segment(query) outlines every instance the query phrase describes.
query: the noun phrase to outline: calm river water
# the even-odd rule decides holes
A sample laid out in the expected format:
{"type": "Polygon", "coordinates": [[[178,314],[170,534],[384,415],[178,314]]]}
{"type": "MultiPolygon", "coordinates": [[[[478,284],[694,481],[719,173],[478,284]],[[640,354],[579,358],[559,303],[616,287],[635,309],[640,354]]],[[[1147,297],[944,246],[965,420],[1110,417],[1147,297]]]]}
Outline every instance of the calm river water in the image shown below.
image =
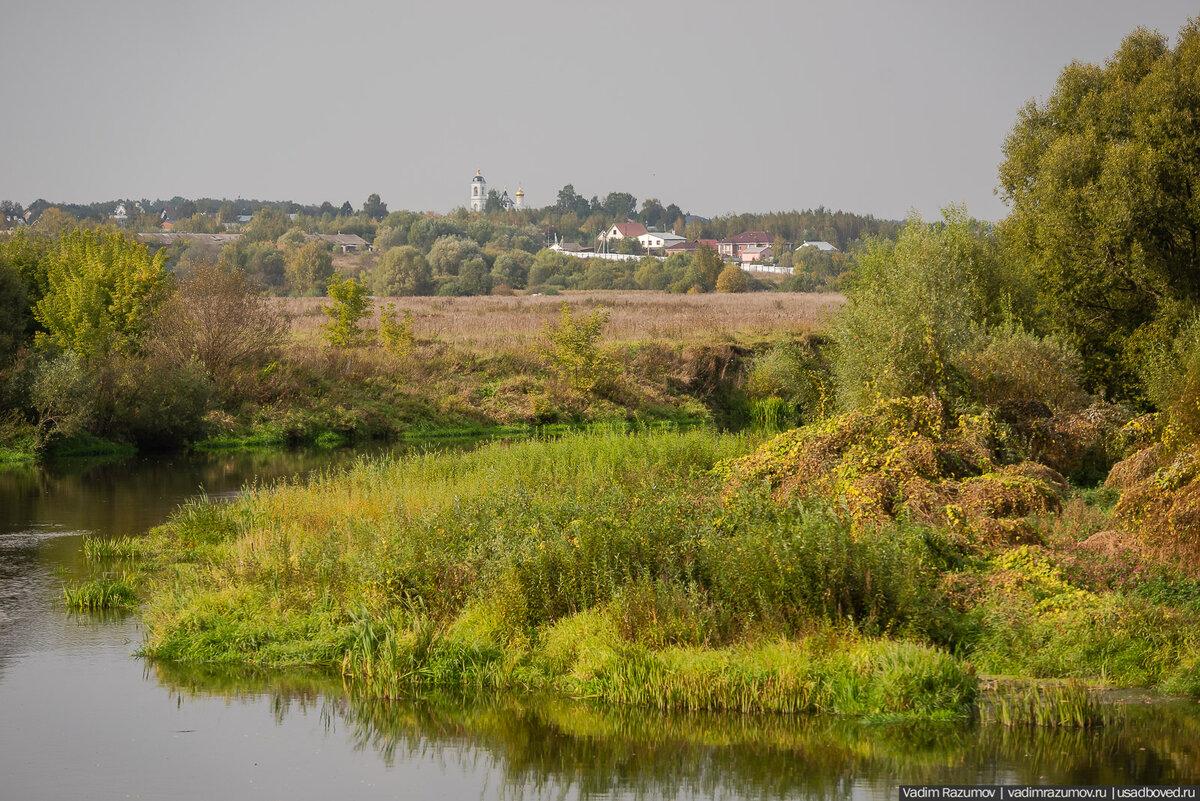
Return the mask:
{"type": "Polygon", "coordinates": [[[311,674],[186,670],[134,658],[143,633],[136,615],[99,617],[67,613],[61,603],[61,585],[83,574],[82,535],[137,534],[162,521],[178,503],[205,490],[212,498],[233,494],[246,483],[299,475],[353,458],[346,454],[290,453],[139,459],[99,466],[71,465],[0,471],[0,801],[35,799],[316,799],[437,798],[785,798],[818,797],[895,799],[901,783],[1200,784],[1200,703],[1128,698],[1126,723],[1091,732],[1020,732],[969,725],[897,727],[825,719],[724,715],[675,715],[598,708],[551,699],[507,697],[468,700],[438,693],[388,704],[350,697],[337,679],[311,674]]]}

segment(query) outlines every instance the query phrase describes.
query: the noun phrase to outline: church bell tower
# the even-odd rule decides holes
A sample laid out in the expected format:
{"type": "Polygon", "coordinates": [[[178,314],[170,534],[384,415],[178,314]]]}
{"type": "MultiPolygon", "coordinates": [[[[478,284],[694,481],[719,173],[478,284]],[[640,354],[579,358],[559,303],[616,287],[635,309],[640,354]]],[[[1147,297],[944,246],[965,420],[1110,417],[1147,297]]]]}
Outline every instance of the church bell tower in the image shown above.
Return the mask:
{"type": "Polygon", "coordinates": [[[477,168],[476,174],[471,182],[470,210],[474,212],[482,212],[485,206],[487,195],[486,182],[477,168]]]}

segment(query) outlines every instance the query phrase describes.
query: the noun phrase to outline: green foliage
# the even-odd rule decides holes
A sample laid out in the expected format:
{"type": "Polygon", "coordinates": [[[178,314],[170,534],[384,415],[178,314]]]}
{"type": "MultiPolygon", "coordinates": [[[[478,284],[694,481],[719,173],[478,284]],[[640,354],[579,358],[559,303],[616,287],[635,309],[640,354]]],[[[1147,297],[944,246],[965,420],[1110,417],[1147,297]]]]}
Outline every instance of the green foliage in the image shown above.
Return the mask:
{"type": "Polygon", "coordinates": [[[597,383],[607,379],[612,365],[602,352],[599,344],[610,313],[605,309],[594,309],[587,317],[577,316],[569,304],[564,302],[561,306],[559,322],[555,323],[546,323],[541,332],[547,343],[545,354],[550,364],[564,376],[574,390],[582,394],[590,393],[597,383]]]}
{"type": "Polygon", "coordinates": [[[884,531],[862,542],[832,516],[795,507],[780,510],[760,496],[719,503],[704,470],[743,447],[736,438],[701,432],[631,436],[609,432],[487,447],[469,453],[361,463],[348,474],[326,476],[311,485],[252,491],[232,505],[191,504],[149,541],[149,553],[173,565],[151,589],[149,654],[187,661],[311,662],[339,668],[370,694],[388,696],[415,685],[497,687],[526,682],[613,701],[694,709],[808,711],[912,717],[961,715],[975,692],[970,667],[925,645],[871,639],[854,632],[906,630],[925,604],[940,605],[935,588],[941,561],[920,528],[884,531]],[[236,560],[238,571],[220,569],[236,560]]]}
{"type": "Polygon", "coordinates": [[[455,276],[459,275],[460,269],[463,265],[473,259],[482,257],[482,251],[474,240],[462,236],[447,235],[438,238],[429,250],[427,260],[435,275],[446,275],[455,276]]]}
{"type": "Polygon", "coordinates": [[[406,245],[386,250],[373,269],[370,276],[371,287],[376,296],[383,297],[428,295],[432,287],[432,276],[430,268],[425,258],[417,248],[406,245]]]}
{"type": "Polygon", "coordinates": [[[388,216],[387,205],[381,199],[380,195],[376,193],[371,193],[363,204],[363,213],[372,220],[379,221],[388,216]]]}
{"type": "Polygon", "coordinates": [[[361,344],[366,334],[360,326],[361,322],[371,314],[372,304],[365,285],[353,278],[344,278],[340,280],[335,277],[329,281],[328,294],[332,301],[324,310],[330,320],[322,326],[327,340],[332,346],[340,348],[352,347],[361,344]]]}
{"type": "Polygon", "coordinates": [[[496,283],[506,285],[514,289],[524,289],[527,285],[529,273],[534,260],[532,255],[521,250],[509,250],[497,256],[494,262],[492,270],[492,276],[496,283]]]}
{"type": "Polygon", "coordinates": [[[83,430],[92,421],[95,410],[95,388],[78,355],[72,351],[67,351],[50,360],[37,365],[30,391],[30,402],[37,414],[40,436],[43,441],[51,437],[69,437],[83,430]]]}
{"type": "Polygon", "coordinates": [[[287,281],[287,264],[284,253],[278,250],[272,242],[259,242],[255,243],[243,240],[236,240],[223,245],[218,257],[218,266],[229,272],[243,272],[252,281],[267,291],[278,294],[285,290],[287,281]]]}
{"type": "Polygon", "coordinates": [[[182,363],[172,361],[159,354],[152,353],[142,357],[113,356],[93,366],[95,397],[93,431],[99,435],[135,444],[146,449],[172,448],[202,437],[207,429],[206,415],[210,410],[215,387],[202,362],[194,358],[182,363]]]}
{"type": "Polygon", "coordinates": [[[1113,396],[1137,397],[1136,374],[1144,349],[1168,341],[1200,298],[1200,212],[1192,187],[1200,181],[1200,164],[1194,156],[1200,147],[1200,86],[1195,79],[1200,59],[1200,21],[1191,21],[1181,29],[1173,51],[1164,36],[1139,27],[1102,66],[1074,62],[1064,69],[1052,94],[1042,103],[1028,102],[1006,140],[1000,174],[1003,193],[1014,209],[1004,226],[1034,268],[1051,325],[1081,349],[1090,380],[1113,396]]]}
{"type": "Polygon", "coordinates": [[[715,283],[716,292],[727,293],[739,293],[746,292],[749,287],[749,277],[737,264],[729,264],[719,274],[715,283]]]}
{"type": "Polygon", "coordinates": [[[991,407],[1007,401],[1041,401],[1054,411],[1075,411],[1087,405],[1090,399],[1083,387],[1083,364],[1077,351],[1055,336],[1041,337],[1011,319],[999,325],[976,333],[969,348],[960,351],[955,363],[967,380],[973,398],[991,407]]]}
{"type": "Polygon", "coordinates": [[[407,356],[411,354],[415,344],[415,337],[413,327],[414,320],[411,311],[405,309],[402,320],[396,320],[396,309],[394,304],[388,302],[382,308],[378,332],[380,341],[392,352],[400,356],[407,356]]]}
{"type": "Polygon", "coordinates": [[[136,593],[126,577],[116,579],[106,577],[63,588],[64,603],[70,609],[80,611],[97,611],[135,607],[137,599],[136,593]]]}
{"type": "Polygon", "coordinates": [[[285,272],[289,290],[296,295],[318,296],[326,292],[326,285],[333,277],[332,256],[327,245],[321,240],[312,240],[288,252],[285,259],[285,272]]]}
{"type": "Polygon", "coordinates": [[[954,388],[957,378],[951,369],[954,362],[969,345],[974,327],[999,319],[1003,297],[986,288],[998,270],[994,244],[979,234],[963,209],[951,206],[944,211],[944,225],[928,225],[917,217],[909,218],[896,244],[876,241],[860,256],[855,281],[847,293],[849,302],[833,322],[837,352],[834,365],[839,399],[847,408],[862,408],[879,399],[924,394],[941,395],[954,388]]]}
{"type": "Polygon", "coordinates": [[[142,554],[144,550],[144,541],[140,538],[123,535],[118,537],[85,536],[83,540],[83,552],[86,560],[99,562],[130,559],[142,554]]]}
{"type": "Polygon", "coordinates": [[[0,367],[6,366],[9,361],[25,338],[28,310],[28,304],[24,283],[18,267],[7,260],[4,252],[0,250],[0,367]]]}
{"type": "Polygon", "coordinates": [[[273,246],[291,227],[291,222],[287,214],[281,210],[264,207],[257,211],[249,222],[242,230],[244,242],[248,244],[259,243],[265,243],[273,246]]]}
{"type": "Polygon", "coordinates": [[[35,306],[34,315],[45,330],[37,335],[41,346],[73,351],[86,359],[113,351],[129,354],[136,350],[168,283],[168,276],[163,266],[165,254],[161,252],[151,257],[147,248],[116,233],[75,231],[62,237],[43,262],[45,292],[35,306]]]}
{"type": "Polygon", "coordinates": [[[776,400],[780,405],[777,422],[797,424],[818,420],[833,412],[834,402],[831,368],[829,357],[830,343],[824,337],[811,336],[779,342],[751,359],[747,369],[745,391],[752,404],[776,400]]]}
{"type": "Polygon", "coordinates": [[[711,246],[702,243],[698,246],[694,256],[694,268],[703,291],[713,291],[720,275],[724,268],[724,264],[718,254],[711,246]]]}
{"type": "Polygon", "coordinates": [[[1192,653],[1197,632],[1194,620],[1125,593],[1096,594],[1078,586],[1067,578],[1050,553],[1024,546],[997,556],[988,572],[984,596],[972,612],[979,622],[980,636],[971,651],[971,659],[983,669],[993,673],[1039,677],[1101,677],[1118,686],[1154,686],[1179,675],[1179,668],[1192,653]]]}
{"type": "Polygon", "coordinates": [[[1140,371],[1147,394],[1156,407],[1165,412],[1168,424],[1163,439],[1174,449],[1195,443],[1200,437],[1200,316],[1191,319],[1174,339],[1155,348],[1142,363],[1140,371]]]}

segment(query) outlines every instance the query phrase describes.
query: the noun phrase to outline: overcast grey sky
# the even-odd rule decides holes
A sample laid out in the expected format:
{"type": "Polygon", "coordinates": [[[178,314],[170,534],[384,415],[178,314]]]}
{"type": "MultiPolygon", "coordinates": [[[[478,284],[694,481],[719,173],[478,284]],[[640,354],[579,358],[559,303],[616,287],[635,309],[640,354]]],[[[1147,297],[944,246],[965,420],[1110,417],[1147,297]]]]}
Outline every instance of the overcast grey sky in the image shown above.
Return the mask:
{"type": "Polygon", "coordinates": [[[547,205],[566,182],[586,196],[624,190],[705,215],[824,206],[900,219],[912,207],[930,217],[948,202],[965,202],[974,216],[997,220],[1006,210],[994,192],[1001,145],[1023,102],[1049,93],[1062,67],[1073,59],[1101,62],[1139,25],[1174,36],[1197,8],[1195,0],[944,2],[572,2],[568,0],[421,2],[207,0],[202,2],[0,0],[0,199],[87,202],[119,197],[236,197],[361,204],[369,192],[379,192],[390,207],[444,211],[465,203],[470,179],[478,167],[494,189],[523,183],[529,206],[547,205]]]}

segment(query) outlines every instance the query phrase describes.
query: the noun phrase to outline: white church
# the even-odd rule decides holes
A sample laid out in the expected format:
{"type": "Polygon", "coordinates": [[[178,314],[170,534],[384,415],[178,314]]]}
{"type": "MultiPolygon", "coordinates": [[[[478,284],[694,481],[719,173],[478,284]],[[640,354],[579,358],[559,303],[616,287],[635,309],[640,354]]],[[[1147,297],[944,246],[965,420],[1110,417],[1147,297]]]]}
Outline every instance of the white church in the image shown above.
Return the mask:
{"type": "MultiPolygon", "coordinates": [[[[487,198],[487,185],[478,168],[471,182],[471,191],[469,209],[474,212],[480,212],[484,210],[487,198]]],[[[502,210],[524,209],[525,194],[519,185],[514,196],[509,195],[506,186],[499,197],[502,210]]]]}

